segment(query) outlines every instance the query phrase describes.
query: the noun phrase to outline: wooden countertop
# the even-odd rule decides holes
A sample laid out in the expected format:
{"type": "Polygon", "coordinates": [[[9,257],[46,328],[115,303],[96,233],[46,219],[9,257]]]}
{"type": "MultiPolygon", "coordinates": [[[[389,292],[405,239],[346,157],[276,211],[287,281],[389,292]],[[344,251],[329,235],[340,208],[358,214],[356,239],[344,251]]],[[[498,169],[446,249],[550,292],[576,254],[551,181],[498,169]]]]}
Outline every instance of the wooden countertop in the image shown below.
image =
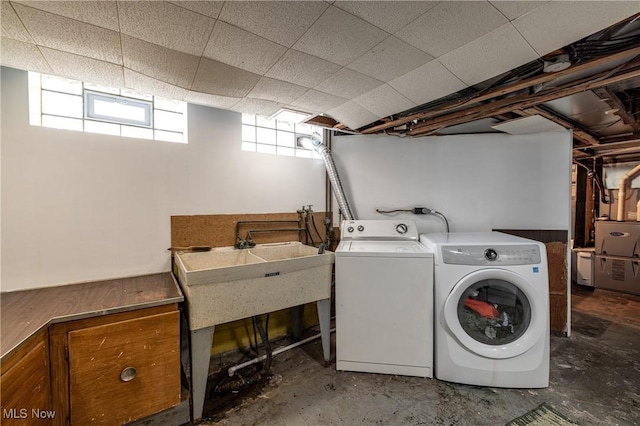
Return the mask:
{"type": "Polygon", "coordinates": [[[1,324],[0,345],[0,359],[3,359],[38,331],[54,323],[86,318],[180,302],[185,300],[178,284],[170,272],[68,285],[11,292],[0,293],[0,320],[1,324]]]}

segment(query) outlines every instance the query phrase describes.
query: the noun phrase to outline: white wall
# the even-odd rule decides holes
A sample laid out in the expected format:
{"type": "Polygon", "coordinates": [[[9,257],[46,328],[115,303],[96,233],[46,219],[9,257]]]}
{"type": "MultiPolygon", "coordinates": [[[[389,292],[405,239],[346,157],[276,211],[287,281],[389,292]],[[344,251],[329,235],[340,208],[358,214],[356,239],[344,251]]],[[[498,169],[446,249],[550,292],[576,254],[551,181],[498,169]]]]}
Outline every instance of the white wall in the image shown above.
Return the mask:
{"type": "Polygon", "coordinates": [[[27,73],[9,68],[1,68],[1,183],[2,187],[1,236],[1,290],[6,291],[166,271],[170,270],[170,215],[291,212],[306,204],[312,204],[319,210],[324,207],[325,170],[321,161],[241,152],[241,117],[238,113],[189,104],[189,145],[83,133],[30,126],[28,120],[27,73]]]}
{"type": "Polygon", "coordinates": [[[571,176],[571,132],[517,136],[498,134],[486,134],[417,138],[347,136],[333,137],[332,153],[352,209],[357,219],[383,219],[389,217],[402,217],[416,220],[420,232],[444,232],[443,222],[436,216],[420,216],[409,214],[386,216],[375,212],[376,208],[383,210],[421,206],[434,209],[444,214],[449,220],[452,232],[471,231],[485,231],[498,228],[541,229],[568,230],[570,226],[571,176]]]}

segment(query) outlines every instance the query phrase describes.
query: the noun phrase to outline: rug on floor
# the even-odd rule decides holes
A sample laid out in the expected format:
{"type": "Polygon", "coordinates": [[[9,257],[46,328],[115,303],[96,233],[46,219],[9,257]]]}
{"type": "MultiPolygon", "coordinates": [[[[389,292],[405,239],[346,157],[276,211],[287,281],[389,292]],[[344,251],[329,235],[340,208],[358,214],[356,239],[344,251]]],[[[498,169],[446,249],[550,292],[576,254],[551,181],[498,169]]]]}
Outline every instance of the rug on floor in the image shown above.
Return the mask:
{"type": "Polygon", "coordinates": [[[521,416],[509,422],[506,426],[559,426],[578,425],[557,411],[550,405],[546,403],[542,403],[541,405],[521,416]]]}

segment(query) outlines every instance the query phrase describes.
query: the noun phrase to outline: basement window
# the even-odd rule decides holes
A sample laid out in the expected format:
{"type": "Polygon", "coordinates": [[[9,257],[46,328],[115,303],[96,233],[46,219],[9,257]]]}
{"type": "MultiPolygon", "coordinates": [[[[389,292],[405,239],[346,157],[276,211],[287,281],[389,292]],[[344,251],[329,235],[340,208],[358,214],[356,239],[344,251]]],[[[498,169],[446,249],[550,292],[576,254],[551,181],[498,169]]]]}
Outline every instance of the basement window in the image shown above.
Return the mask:
{"type": "Polygon", "coordinates": [[[29,72],[29,103],[30,125],[119,136],[182,143],[187,143],[187,106],[185,102],[170,100],[155,96],[143,94],[127,89],[119,89],[43,74],[29,72]]]}
{"type": "Polygon", "coordinates": [[[322,128],[302,123],[290,123],[257,115],[242,113],[242,150],[247,151],[287,156],[319,159],[320,157],[315,151],[307,149],[297,144],[297,138],[301,136],[310,136],[315,132],[321,135],[323,134],[322,128]]]}

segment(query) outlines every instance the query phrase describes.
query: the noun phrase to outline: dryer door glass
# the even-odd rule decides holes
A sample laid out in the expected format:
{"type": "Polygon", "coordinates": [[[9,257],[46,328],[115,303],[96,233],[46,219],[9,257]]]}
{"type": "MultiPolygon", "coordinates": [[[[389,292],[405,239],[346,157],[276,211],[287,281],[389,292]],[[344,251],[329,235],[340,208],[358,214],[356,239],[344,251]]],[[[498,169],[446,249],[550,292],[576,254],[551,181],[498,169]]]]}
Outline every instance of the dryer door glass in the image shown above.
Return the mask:
{"type": "Polygon", "coordinates": [[[484,279],[469,286],[463,293],[458,302],[457,313],[460,324],[465,332],[472,338],[481,343],[489,345],[504,345],[514,342],[524,334],[531,322],[531,306],[525,294],[513,283],[500,279],[484,279]]]}

